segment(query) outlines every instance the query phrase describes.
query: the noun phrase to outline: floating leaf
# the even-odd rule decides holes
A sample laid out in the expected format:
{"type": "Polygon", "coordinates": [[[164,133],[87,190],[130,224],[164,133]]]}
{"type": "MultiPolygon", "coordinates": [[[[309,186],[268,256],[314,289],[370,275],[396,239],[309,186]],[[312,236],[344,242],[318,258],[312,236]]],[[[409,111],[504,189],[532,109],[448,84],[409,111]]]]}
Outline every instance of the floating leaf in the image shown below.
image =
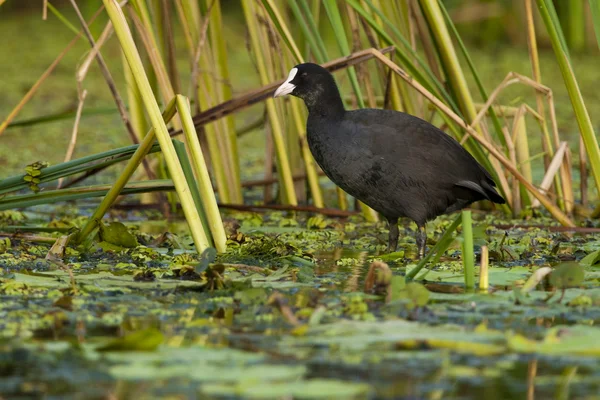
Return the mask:
{"type": "Polygon", "coordinates": [[[96,349],[103,352],[108,351],[154,351],[159,345],[163,343],[164,339],[162,332],[154,328],[149,328],[144,330],[138,331],[127,335],[121,338],[116,339],[96,349]]]}
{"type": "Polygon", "coordinates": [[[582,259],[581,259],[580,263],[582,266],[589,267],[593,266],[597,264],[600,264],[600,249],[589,254],[582,259]]]}
{"type": "Polygon", "coordinates": [[[575,262],[570,262],[561,264],[557,267],[552,272],[550,276],[550,281],[552,285],[560,289],[582,285],[581,284],[583,281],[585,276],[585,272],[582,266],[575,262]]]}
{"type": "Polygon", "coordinates": [[[401,298],[406,298],[410,300],[413,306],[418,307],[424,306],[429,302],[430,292],[422,284],[415,282],[411,282],[406,285],[404,290],[402,293],[401,298]]]}
{"type": "Polygon", "coordinates": [[[110,223],[105,225],[105,224],[100,223],[100,230],[99,232],[101,240],[106,242],[110,244],[126,248],[133,248],[139,245],[136,237],[130,233],[128,229],[122,222],[115,222],[110,223]]]}

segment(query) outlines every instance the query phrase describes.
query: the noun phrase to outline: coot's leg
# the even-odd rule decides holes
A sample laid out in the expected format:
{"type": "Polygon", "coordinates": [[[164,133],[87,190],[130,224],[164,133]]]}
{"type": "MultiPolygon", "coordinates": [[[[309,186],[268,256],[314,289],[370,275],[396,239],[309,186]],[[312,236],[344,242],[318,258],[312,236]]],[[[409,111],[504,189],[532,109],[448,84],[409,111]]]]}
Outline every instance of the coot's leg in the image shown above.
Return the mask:
{"type": "Polygon", "coordinates": [[[426,233],[426,229],[424,225],[418,225],[418,229],[416,233],[416,242],[418,250],[418,258],[420,259],[424,257],[425,253],[426,241],[427,237],[426,233]]]}
{"type": "Polygon", "coordinates": [[[389,240],[388,245],[387,252],[392,252],[396,251],[397,247],[399,234],[398,221],[397,219],[389,218],[388,217],[389,231],[389,240]]]}

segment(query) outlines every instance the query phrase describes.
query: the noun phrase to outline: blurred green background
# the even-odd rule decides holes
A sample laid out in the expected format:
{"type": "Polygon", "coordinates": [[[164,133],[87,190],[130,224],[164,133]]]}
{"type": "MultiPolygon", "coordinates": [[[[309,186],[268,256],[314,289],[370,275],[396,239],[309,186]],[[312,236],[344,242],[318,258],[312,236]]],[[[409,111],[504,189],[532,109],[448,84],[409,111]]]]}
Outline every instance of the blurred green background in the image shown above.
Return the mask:
{"type": "MultiPolygon", "coordinates": [[[[7,1],[0,8],[0,54],[4,55],[0,68],[0,119],[2,121],[73,37],[73,33],[50,12],[46,21],[42,20],[42,2],[7,1]]],[[[450,0],[444,2],[466,43],[488,93],[497,86],[510,70],[532,76],[524,30],[525,24],[521,0],[450,0]]],[[[38,125],[10,128],[0,136],[0,178],[19,173],[29,163],[40,160],[54,164],[62,161],[73,128],[73,117],[61,121],[38,125]]],[[[74,158],[130,144],[109,92],[95,63],[82,87],[88,91],[85,110],[107,109],[108,113],[84,117],[79,127],[79,136],[74,158]]],[[[587,1],[581,0],[583,16],[578,26],[569,23],[571,17],[561,1],[555,2],[571,49],[574,69],[594,125],[600,108],[600,93],[596,86],[600,82],[599,53],[590,19],[587,1]]],[[[86,41],[80,39],[15,120],[15,122],[75,109],[77,105],[76,69],[90,48],[86,41]]],[[[260,86],[257,73],[248,50],[248,39],[241,7],[236,0],[226,0],[222,5],[233,92],[239,94],[260,86]]],[[[554,91],[559,128],[562,137],[573,141],[572,148],[576,148],[577,126],[566,90],[553,53],[545,36],[545,29],[538,23],[541,69],[543,82],[554,91]]],[[[258,178],[263,169],[261,165],[264,155],[264,127],[241,137],[242,179],[258,178]]],[[[116,38],[112,37],[102,51],[117,84],[122,89],[124,82],[120,52],[116,38]]],[[[525,102],[535,105],[535,97],[531,89],[514,84],[500,96],[499,103],[507,105],[525,102]]],[[[262,105],[257,105],[235,115],[239,127],[255,119],[264,112],[262,105]]],[[[176,26],[177,50],[181,71],[190,70],[180,27],[176,26]]],[[[80,27],[68,1],[52,1],[74,26],[80,27]]],[[[101,0],[87,0],[79,3],[87,19],[101,6],[101,0]]],[[[332,35],[325,35],[331,56],[341,56],[332,35]]],[[[93,34],[98,36],[107,19],[103,14],[92,26],[93,34]]],[[[541,132],[528,116],[529,136],[541,132]]],[[[336,74],[343,87],[348,87],[346,74],[336,74]]],[[[99,179],[105,181],[116,173],[110,170],[99,179]]],[[[189,77],[182,74],[182,86],[185,90],[189,77]]]]}

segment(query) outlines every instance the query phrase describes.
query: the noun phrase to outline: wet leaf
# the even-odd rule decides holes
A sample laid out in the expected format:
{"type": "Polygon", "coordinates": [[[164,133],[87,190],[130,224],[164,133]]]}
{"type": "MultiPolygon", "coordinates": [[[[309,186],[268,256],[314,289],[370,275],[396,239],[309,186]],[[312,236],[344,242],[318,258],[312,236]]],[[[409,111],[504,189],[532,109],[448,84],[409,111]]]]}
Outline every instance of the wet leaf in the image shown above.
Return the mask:
{"type": "Polygon", "coordinates": [[[600,249],[589,254],[582,259],[581,259],[580,263],[582,266],[589,267],[599,264],[600,264],[600,249]]]}
{"type": "Polygon", "coordinates": [[[128,334],[122,338],[115,339],[108,343],[97,348],[96,350],[101,352],[116,351],[154,351],[158,346],[164,342],[164,337],[161,331],[154,328],[147,329],[128,334]]]}
{"type": "Polygon", "coordinates": [[[413,306],[418,307],[424,306],[429,302],[430,292],[422,284],[415,282],[411,282],[406,285],[401,296],[403,298],[409,299],[413,306]]]}
{"type": "Polygon", "coordinates": [[[578,286],[583,282],[585,276],[585,272],[583,268],[579,263],[574,262],[570,262],[561,264],[555,268],[552,272],[550,276],[550,281],[552,285],[560,289],[578,286]]]}
{"type": "Polygon", "coordinates": [[[139,245],[136,237],[130,233],[128,229],[123,223],[117,221],[107,224],[100,223],[100,230],[99,232],[101,240],[110,244],[113,245],[126,248],[133,248],[139,245]]]}

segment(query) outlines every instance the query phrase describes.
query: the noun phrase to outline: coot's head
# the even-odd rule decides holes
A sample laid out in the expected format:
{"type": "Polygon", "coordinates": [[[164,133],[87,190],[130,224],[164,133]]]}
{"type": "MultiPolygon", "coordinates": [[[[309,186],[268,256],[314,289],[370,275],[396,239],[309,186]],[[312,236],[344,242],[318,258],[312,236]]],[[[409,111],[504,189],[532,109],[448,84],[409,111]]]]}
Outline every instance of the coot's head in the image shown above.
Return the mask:
{"type": "Polygon", "coordinates": [[[310,110],[315,108],[323,108],[327,106],[343,107],[337,86],[333,77],[329,71],[317,64],[311,63],[298,64],[291,70],[286,80],[274,93],[274,97],[284,96],[289,94],[303,99],[310,110]]]}

